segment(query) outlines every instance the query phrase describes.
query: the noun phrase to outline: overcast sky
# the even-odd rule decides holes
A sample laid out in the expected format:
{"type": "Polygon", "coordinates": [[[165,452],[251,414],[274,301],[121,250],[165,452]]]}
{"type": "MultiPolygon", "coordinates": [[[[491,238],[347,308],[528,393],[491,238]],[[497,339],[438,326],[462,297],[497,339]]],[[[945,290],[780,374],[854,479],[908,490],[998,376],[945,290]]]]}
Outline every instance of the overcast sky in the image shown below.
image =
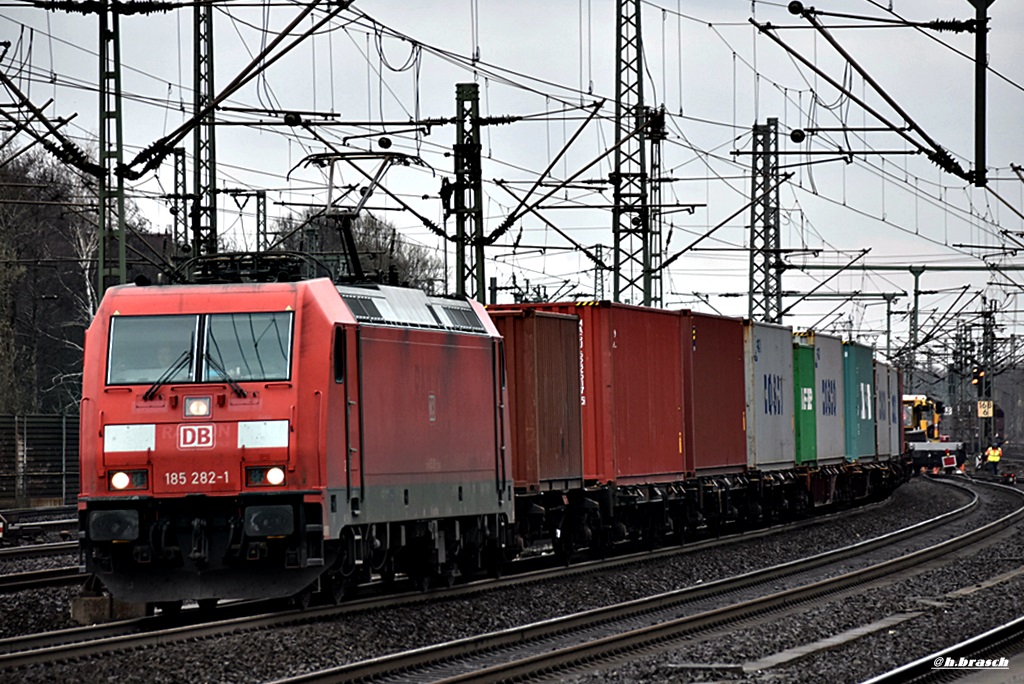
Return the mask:
{"type": "MultiPolygon", "coordinates": [[[[911,145],[892,132],[822,133],[799,145],[788,140],[790,130],[808,127],[877,127],[880,122],[751,26],[750,19],[779,26],[779,39],[899,126],[905,123],[805,20],[788,14],[785,3],[738,0],[653,0],[642,5],[646,104],[667,110],[669,136],[664,145],[664,202],[699,205],[667,216],[665,239],[670,256],[750,201],[749,157],[731,153],[750,149],[752,123],[778,118],[782,151],[853,149],[899,153],[861,155],[846,164],[836,156],[783,154],[794,175],[781,189],[783,247],[817,249],[817,255],[791,255],[791,263],[843,264],[870,247],[861,263],[982,266],[1006,241],[1000,230],[1023,231],[1024,184],[1010,166],[1024,163],[1024,6],[1008,0],[990,6],[987,161],[991,192],[977,189],[919,156],[906,155],[911,145]]],[[[496,228],[516,202],[494,179],[514,180],[522,193],[584,123],[585,108],[605,99],[598,119],[588,125],[549,175],[551,181],[575,176],[614,142],[615,4],[609,0],[541,1],[359,0],[229,98],[229,107],[303,111],[332,146],[365,150],[386,132],[401,152],[419,156],[425,165],[391,169],[384,183],[429,219],[441,225],[440,178],[451,175],[454,127],[441,125],[415,136],[400,121],[453,116],[456,83],[478,82],[484,116],[528,116],[524,121],[486,128],[483,136],[487,231],[496,228]]],[[[974,168],[974,36],[886,26],[876,21],[823,17],[836,39],[920,128],[967,169],[974,168]]],[[[81,145],[95,149],[97,136],[98,18],[6,3],[0,9],[0,39],[12,42],[0,66],[23,90],[53,118],[77,115],[68,129],[81,145]]],[[[192,112],[192,9],[121,18],[126,159],[185,122],[192,112]]],[[[325,201],[326,175],[301,161],[327,148],[305,131],[279,126],[280,116],[232,111],[218,112],[218,183],[222,188],[267,189],[270,219],[325,201]]],[[[665,304],[744,316],[746,309],[749,211],[742,211],[701,247],[674,262],[665,280],[665,304]]],[[[562,299],[594,292],[592,263],[542,220],[528,215],[488,255],[488,271],[506,285],[527,280],[562,299]]],[[[284,2],[267,5],[231,1],[218,4],[215,16],[216,90],[225,87],[303,6],[284,2]]],[[[922,309],[941,314],[983,292],[1005,310],[1006,334],[1015,331],[1018,287],[992,274],[946,272],[924,275],[922,309]]],[[[840,305],[836,299],[796,304],[785,323],[846,331],[884,349],[885,305],[876,298],[840,305]]],[[[610,212],[553,206],[610,203],[611,186],[591,184],[592,189],[561,192],[545,203],[544,218],[579,244],[612,246],[610,212]]],[[[975,8],[966,0],[821,1],[813,4],[819,10],[919,21],[973,18],[975,8]]],[[[169,162],[131,186],[132,195],[156,229],[172,223],[167,202],[159,198],[174,188],[169,162]]],[[[911,292],[910,274],[855,271],[831,279],[823,291],[911,292]]],[[[254,247],[254,206],[220,197],[219,232],[240,248],[254,247]]],[[[442,251],[443,241],[378,193],[369,204],[411,241],[442,251]]],[[[790,269],[784,275],[784,290],[807,291],[830,273],[790,269]]],[[[896,343],[907,338],[908,295],[894,303],[896,343]]],[[[580,180],[608,179],[611,156],[579,175],[580,180]]],[[[339,169],[341,184],[364,182],[354,171],[339,169]]],[[[323,14],[314,12],[297,30],[307,31],[323,14]]],[[[1000,264],[1024,263],[1007,255],[989,259],[1000,264]]],[[[1024,272],[1006,271],[1008,277],[1024,284],[1024,272]]]]}

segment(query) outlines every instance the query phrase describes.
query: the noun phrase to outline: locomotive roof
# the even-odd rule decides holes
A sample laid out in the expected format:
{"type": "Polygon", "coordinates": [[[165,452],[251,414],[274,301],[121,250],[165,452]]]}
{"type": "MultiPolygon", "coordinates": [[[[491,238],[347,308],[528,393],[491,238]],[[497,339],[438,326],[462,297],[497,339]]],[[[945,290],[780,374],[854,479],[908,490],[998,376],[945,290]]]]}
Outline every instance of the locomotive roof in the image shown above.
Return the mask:
{"type": "Polygon", "coordinates": [[[452,330],[488,334],[488,328],[481,319],[476,309],[465,299],[461,299],[431,296],[420,290],[381,285],[360,286],[338,285],[337,290],[356,319],[361,322],[382,325],[393,325],[452,330]]]}

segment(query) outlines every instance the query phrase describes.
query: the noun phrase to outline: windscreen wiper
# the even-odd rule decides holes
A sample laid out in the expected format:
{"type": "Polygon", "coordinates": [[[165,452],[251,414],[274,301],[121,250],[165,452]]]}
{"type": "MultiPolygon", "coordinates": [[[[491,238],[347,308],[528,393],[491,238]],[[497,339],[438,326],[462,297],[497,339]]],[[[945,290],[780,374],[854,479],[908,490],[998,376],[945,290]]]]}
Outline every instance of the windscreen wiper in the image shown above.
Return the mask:
{"type": "Polygon", "coordinates": [[[146,392],[143,396],[144,400],[148,401],[153,399],[160,388],[179,371],[191,363],[192,355],[191,349],[186,349],[156,381],[146,392]]]}
{"type": "Polygon", "coordinates": [[[217,361],[213,357],[209,352],[206,352],[205,357],[208,364],[223,377],[219,378],[227,383],[238,397],[243,398],[247,396],[246,390],[239,385],[230,375],[224,367],[217,361]]]}

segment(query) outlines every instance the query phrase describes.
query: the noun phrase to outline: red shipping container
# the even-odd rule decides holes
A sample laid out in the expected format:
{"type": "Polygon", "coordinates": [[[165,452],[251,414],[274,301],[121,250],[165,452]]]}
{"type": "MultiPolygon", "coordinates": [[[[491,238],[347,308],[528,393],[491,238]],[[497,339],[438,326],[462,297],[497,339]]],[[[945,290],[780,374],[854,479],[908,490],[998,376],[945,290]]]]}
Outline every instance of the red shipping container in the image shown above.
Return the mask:
{"type": "Polygon", "coordinates": [[[746,436],[743,320],[682,311],[681,324],[685,343],[682,350],[685,401],[686,449],[691,455],[697,475],[743,472],[747,463],[746,436]]]}
{"type": "Polygon", "coordinates": [[[517,491],[556,490],[582,487],[583,481],[579,351],[579,321],[578,317],[532,310],[489,311],[492,320],[504,339],[511,427],[512,469],[517,491]]]}
{"type": "MultiPolygon", "coordinates": [[[[496,306],[490,310],[535,309],[579,316],[580,322],[581,395],[584,465],[584,478],[588,483],[613,481],[622,484],[677,481],[694,469],[684,448],[681,338],[680,313],[605,302],[587,303],[549,303],[496,306]]],[[[743,396],[741,375],[740,401],[743,396]]]]}

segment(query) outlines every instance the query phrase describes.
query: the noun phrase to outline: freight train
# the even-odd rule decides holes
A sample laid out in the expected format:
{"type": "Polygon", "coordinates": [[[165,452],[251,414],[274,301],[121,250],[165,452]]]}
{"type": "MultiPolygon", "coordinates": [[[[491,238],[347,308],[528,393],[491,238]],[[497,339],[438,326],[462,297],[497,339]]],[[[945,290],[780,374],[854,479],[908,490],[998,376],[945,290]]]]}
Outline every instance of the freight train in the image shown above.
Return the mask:
{"type": "Polygon", "coordinates": [[[339,285],[326,278],[297,281],[118,286],[108,290],[86,335],[81,410],[81,488],[79,510],[82,563],[116,598],[174,609],[187,599],[208,605],[225,598],[307,597],[314,587],[338,600],[354,583],[405,575],[424,586],[482,570],[496,571],[529,548],[553,550],[567,560],[584,551],[603,552],[619,542],[675,543],[700,530],[789,518],[820,508],[885,496],[905,478],[899,405],[900,376],[865,347],[817,334],[794,335],[791,329],[684,311],[665,311],[605,302],[500,306],[487,310],[477,302],[384,285],[339,285]]]}

